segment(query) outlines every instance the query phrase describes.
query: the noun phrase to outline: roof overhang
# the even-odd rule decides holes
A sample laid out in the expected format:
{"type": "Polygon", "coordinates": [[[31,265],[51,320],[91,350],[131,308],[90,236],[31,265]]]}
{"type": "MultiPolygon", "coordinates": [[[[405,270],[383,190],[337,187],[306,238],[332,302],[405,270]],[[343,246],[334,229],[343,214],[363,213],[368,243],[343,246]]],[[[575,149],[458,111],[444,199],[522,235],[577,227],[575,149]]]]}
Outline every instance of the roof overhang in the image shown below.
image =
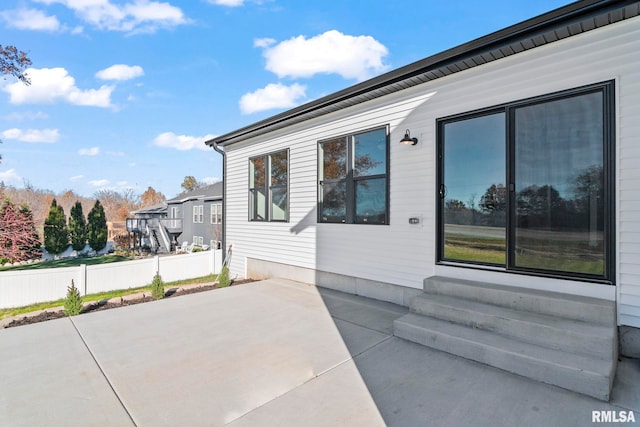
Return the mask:
{"type": "Polygon", "coordinates": [[[225,146],[365,102],[491,62],[633,17],[640,15],[640,2],[628,0],[581,0],[544,14],[397,69],[250,125],[206,141],[206,145],[215,145],[225,146]]]}

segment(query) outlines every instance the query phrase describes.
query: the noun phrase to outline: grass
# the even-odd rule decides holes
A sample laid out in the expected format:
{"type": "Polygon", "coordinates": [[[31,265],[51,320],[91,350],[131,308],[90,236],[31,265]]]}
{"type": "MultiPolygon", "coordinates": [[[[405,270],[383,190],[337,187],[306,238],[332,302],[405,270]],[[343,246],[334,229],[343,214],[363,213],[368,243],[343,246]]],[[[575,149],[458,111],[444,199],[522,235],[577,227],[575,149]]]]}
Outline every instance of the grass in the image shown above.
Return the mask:
{"type": "Polygon", "coordinates": [[[109,263],[127,261],[133,259],[125,256],[109,254],[111,255],[107,255],[92,257],[68,258],[57,260],[50,260],[29,264],[0,267],[0,271],[10,271],[29,270],[66,267],[75,267],[83,264],[90,265],[105,264],[109,263]]]}
{"type": "MultiPolygon", "coordinates": [[[[31,312],[49,309],[62,306],[64,305],[64,297],[59,300],[33,304],[27,306],[12,308],[0,309],[0,319],[26,314],[31,312]]],[[[123,289],[86,295],[82,297],[83,302],[93,302],[111,299],[112,298],[121,297],[150,290],[149,286],[144,287],[123,289]]],[[[182,280],[165,283],[165,289],[182,286],[182,285],[210,283],[216,280],[217,275],[213,274],[196,278],[182,280]]]]}
{"type": "MultiPolygon", "coordinates": [[[[600,247],[591,248],[581,241],[520,238],[519,243],[522,247],[516,251],[516,262],[518,267],[598,275],[602,275],[604,270],[603,260],[598,256],[601,251],[600,247]]],[[[497,239],[457,234],[453,237],[446,236],[444,251],[445,259],[504,265],[506,264],[506,249],[504,239],[497,239]]]]}
{"type": "Polygon", "coordinates": [[[497,264],[505,265],[506,261],[506,248],[504,239],[459,235],[453,236],[446,236],[444,251],[446,259],[497,264]]]}

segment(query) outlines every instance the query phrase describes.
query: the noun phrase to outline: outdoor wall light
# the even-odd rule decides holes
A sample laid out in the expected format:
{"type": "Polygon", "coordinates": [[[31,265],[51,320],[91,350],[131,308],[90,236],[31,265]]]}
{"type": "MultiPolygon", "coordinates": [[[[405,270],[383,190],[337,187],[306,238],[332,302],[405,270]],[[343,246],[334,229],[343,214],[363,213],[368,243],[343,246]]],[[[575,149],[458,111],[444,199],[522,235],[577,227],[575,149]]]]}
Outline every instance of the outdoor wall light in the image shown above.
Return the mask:
{"type": "Polygon", "coordinates": [[[413,139],[412,136],[411,138],[409,129],[408,130],[407,128],[404,136],[400,141],[400,143],[407,145],[415,145],[418,143],[418,139],[414,137],[413,139]]]}

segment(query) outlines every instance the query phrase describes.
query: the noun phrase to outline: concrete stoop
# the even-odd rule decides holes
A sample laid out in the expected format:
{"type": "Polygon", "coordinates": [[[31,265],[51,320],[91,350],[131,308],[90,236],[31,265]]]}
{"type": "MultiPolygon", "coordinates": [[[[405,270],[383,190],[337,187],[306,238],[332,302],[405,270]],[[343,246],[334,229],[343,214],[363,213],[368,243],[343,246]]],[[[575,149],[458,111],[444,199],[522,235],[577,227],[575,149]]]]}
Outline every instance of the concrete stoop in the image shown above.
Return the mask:
{"type": "Polygon", "coordinates": [[[612,301],[456,279],[434,276],[424,280],[424,293],[411,299],[410,313],[394,321],[394,335],[439,350],[453,354],[543,382],[608,401],[615,373],[617,358],[617,342],[615,305],[612,301]]]}

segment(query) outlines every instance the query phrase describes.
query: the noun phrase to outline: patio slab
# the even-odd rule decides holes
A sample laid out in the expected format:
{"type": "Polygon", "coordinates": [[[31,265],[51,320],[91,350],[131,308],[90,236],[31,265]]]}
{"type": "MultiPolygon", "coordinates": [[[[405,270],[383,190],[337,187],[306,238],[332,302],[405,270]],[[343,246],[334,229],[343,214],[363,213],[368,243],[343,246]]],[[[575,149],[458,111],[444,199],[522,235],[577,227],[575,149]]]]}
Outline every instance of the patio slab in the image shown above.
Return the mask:
{"type": "Polygon", "coordinates": [[[55,425],[78,426],[121,426],[134,425],[124,408],[89,352],[72,323],[67,317],[38,324],[0,330],[0,426],[36,426],[55,425]]]}
{"type": "Polygon", "coordinates": [[[256,425],[307,426],[342,425],[357,426],[474,425],[567,426],[590,425],[592,410],[632,411],[640,422],[638,367],[635,360],[622,360],[610,404],[408,342],[391,335],[392,320],[406,313],[407,308],[286,280],[268,280],[230,288],[115,309],[0,331],[0,426],[64,425],[211,426],[252,426],[256,425]]]}

